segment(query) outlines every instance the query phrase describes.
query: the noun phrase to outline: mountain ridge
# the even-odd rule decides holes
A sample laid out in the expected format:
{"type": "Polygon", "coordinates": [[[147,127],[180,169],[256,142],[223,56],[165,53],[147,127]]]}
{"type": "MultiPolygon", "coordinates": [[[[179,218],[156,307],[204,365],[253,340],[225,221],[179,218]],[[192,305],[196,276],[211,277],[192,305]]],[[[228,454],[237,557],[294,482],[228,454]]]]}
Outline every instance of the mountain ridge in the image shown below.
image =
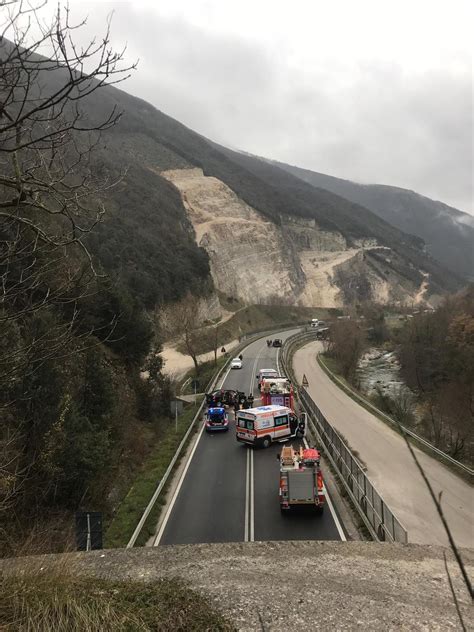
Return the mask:
{"type": "MultiPolygon", "coordinates": [[[[196,241],[196,227],[190,219],[183,192],[160,174],[172,170],[201,169],[204,178],[216,178],[246,205],[259,214],[261,222],[270,221],[281,237],[275,237],[287,255],[285,273],[291,281],[285,300],[299,300],[301,290],[310,301],[311,292],[304,289],[312,281],[334,288],[340,304],[353,300],[366,300],[375,294],[402,301],[417,295],[425,273],[429,275],[429,287],[425,298],[461,287],[460,279],[424,253],[422,239],[399,230],[369,210],[329,191],[315,187],[290,173],[219,146],[165,114],[149,103],[114,86],[105,86],[98,98],[94,92],[82,103],[84,119],[93,124],[114,107],[124,112],[118,124],[102,134],[101,148],[94,160],[97,169],[117,175],[124,166],[130,165],[121,185],[108,193],[111,211],[96,235],[90,238],[91,247],[109,274],[123,277],[130,288],[148,308],[166,301],[177,299],[191,286],[198,292],[209,292],[209,263],[214,284],[219,277],[211,252],[202,240],[196,241]],[[336,242],[341,244],[341,253],[350,248],[360,251],[357,277],[366,281],[352,285],[350,265],[343,272],[339,265],[325,273],[316,272],[327,253],[334,252],[336,242]],[[393,257],[384,256],[375,250],[363,252],[366,245],[392,249],[393,257]],[[304,230],[297,223],[311,225],[312,238],[305,241],[304,230]],[[346,292],[351,285],[360,289],[360,293],[346,292]],[[385,284],[382,294],[374,288],[385,284]],[[395,292],[388,291],[388,286],[394,286],[395,292]]],[[[241,288],[241,280],[237,266],[229,266],[227,273],[235,277],[226,281],[228,287],[241,288]]],[[[61,80],[61,72],[44,77],[45,89],[53,89],[61,80]]],[[[255,232],[250,231],[241,244],[249,252],[256,247],[255,232]]],[[[269,299],[269,291],[253,297],[255,303],[269,299]]],[[[225,250],[227,242],[220,240],[215,243],[225,250]]],[[[228,233],[225,239],[235,241],[236,235],[228,233]]],[[[278,290],[276,286],[272,301],[277,299],[278,290]]],[[[272,256],[279,263],[276,250],[272,256]]],[[[261,259],[255,270],[264,263],[261,259]]]]}
{"type": "Polygon", "coordinates": [[[260,159],[271,163],[314,186],[325,188],[367,208],[389,223],[403,231],[410,233],[423,239],[430,254],[455,273],[469,279],[474,279],[474,217],[441,201],[434,200],[413,190],[386,184],[368,184],[340,178],[266,158],[260,159]]]}

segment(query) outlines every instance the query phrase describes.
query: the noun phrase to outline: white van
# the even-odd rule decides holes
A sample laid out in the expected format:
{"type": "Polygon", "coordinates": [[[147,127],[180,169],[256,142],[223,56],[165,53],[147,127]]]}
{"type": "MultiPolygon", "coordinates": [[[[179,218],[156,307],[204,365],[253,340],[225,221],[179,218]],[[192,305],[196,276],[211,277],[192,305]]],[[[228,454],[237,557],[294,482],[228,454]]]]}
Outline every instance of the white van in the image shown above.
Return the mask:
{"type": "Polygon", "coordinates": [[[275,378],[279,376],[278,372],[274,369],[267,369],[263,368],[265,369],[260,369],[258,375],[257,373],[256,378],[258,381],[258,387],[260,391],[264,379],[266,379],[275,378]]]}
{"type": "Polygon", "coordinates": [[[269,405],[243,410],[237,411],[236,428],[236,437],[237,441],[264,448],[269,447],[272,442],[291,438],[304,436],[305,428],[305,421],[303,417],[300,420],[290,408],[284,406],[269,405]]]}

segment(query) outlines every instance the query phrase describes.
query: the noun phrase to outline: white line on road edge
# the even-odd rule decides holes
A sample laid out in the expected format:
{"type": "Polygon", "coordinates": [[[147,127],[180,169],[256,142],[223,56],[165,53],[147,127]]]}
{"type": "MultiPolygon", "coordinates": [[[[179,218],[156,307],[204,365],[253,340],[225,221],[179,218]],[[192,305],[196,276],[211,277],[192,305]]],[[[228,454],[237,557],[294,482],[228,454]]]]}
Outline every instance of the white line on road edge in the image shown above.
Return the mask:
{"type": "Polygon", "coordinates": [[[251,449],[247,445],[246,450],[246,474],[245,497],[245,506],[244,541],[248,543],[249,537],[249,498],[250,468],[250,457],[251,449]]]}
{"type": "Polygon", "coordinates": [[[279,360],[280,348],[278,348],[277,351],[276,357],[276,361],[277,371],[279,375],[281,375],[280,368],[279,360]]]}
{"type": "MultiPolygon", "coordinates": [[[[175,503],[187,472],[191,463],[193,457],[205,428],[203,423],[202,426],[182,473],[180,479],[169,504],[165,515],[158,532],[153,543],[153,546],[158,546],[163,534],[175,503]]],[[[221,388],[227,377],[231,369],[230,366],[222,379],[218,388],[221,388]]]]}
{"type": "Polygon", "coordinates": [[[166,513],[159,530],[158,534],[157,534],[153,543],[153,546],[158,546],[159,544],[177,498],[187,472],[191,463],[194,454],[204,431],[205,426],[203,423],[187,462],[184,468],[179,481],[172,498],[167,509],[166,513]]]}
{"type": "MultiPolygon", "coordinates": [[[[342,541],[347,541],[347,539],[336,512],[333,505],[326,487],[324,486],[325,495],[327,503],[340,537],[342,541]]],[[[303,441],[306,448],[310,448],[306,437],[303,437],[303,441]]]]}
{"type": "Polygon", "coordinates": [[[249,476],[250,484],[250,488],[249,511],[249,541],[254,542],[254,451],[250,447],[249,451],[250,453],[250,478],[249,476]]]}

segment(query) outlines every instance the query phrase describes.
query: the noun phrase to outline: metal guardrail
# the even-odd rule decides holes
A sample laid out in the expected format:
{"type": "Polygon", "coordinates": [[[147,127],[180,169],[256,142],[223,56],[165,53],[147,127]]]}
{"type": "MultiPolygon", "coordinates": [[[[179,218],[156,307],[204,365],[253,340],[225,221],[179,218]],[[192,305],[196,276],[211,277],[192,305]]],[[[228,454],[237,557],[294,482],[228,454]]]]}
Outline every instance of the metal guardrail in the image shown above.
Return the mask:
{"type": "MultiPolygon", "coordinates": [[[[363,470],[358,460],[352,453],[333,426],[328,421],[305,389],[295,387],[301,403],[307,414],[313,429],[345,488],[352,500],[359,514],[375,541],[386,541],[408,543],[408,535],[406,530],[390,509],[363,470]]],[[[281,361],[285,372],[292,380],[296,384],[292,367],[289,362],[293,350],[296,344],[306,340],[315,340],[314,334],[308,333],[294,335],[285,341],[281,361]]]]}
{"type": "MultiPolygon", "coordinates": [[[[134,545],[148,517],[160,494],[165,486],[186,443],[196,423],[201,417],[202,411],[206,400],[204,397],[189,427],[179,445],[169,465],[141,517],[139,522],[125,548],[132,548],[134,545]]],[[[289,327],[267,330],[262,332],[258,332],[241,339],[241,343],[232,351],[236,354],[245,349],[251,342],[271,333],[283,331],[287,329],[294,329],[298,325],[289,327]]],[[[227,361],[219,370],[213,379],[212,378],[207,387],[206,392],[213,389],[233,358],[229,357],[227,361]]]]}
{"type": "Polygon", "coordinates": [[[405,434],[411,437],[437,455],[474,478],[474,470],[444,452],[405,426],[396,422],[388,415],[379,409],[368,400],[362,396],[357,392],[342,382],[327,366],[320,357],[319,362],[330,377],[345,391],[349,392],[351,395],[365,406],[369,408],[389,422],[395,429],[402,428],[405,434]]]}

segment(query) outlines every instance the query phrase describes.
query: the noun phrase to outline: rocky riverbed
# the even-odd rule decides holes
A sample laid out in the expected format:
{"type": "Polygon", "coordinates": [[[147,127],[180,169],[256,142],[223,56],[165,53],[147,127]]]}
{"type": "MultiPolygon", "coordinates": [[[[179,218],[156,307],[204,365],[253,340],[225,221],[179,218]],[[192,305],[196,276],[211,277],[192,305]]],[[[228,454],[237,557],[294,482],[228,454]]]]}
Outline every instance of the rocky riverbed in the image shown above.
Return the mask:
{"type": "Polygon", "coordinates": [[[360,359],[357,371],[357,378],[361,389],[366,395],[370,396],[376,393],[380,389],[387,395],[394,397],[399,395],[400,391],[409,391],[400,375],[400,364],[395,351],[388,351],[381,349],[371,348],[360,359]]]}

